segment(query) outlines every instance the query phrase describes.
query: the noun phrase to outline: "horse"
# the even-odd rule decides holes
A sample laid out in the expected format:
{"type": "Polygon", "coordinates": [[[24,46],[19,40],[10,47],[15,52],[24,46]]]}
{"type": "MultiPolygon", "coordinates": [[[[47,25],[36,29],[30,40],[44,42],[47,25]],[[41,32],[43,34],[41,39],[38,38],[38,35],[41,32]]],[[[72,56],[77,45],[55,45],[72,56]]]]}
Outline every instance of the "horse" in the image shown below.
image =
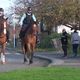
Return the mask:
{"type": "Polygon", "coordinates": [[[37,42],[36,44],[37,39],[37,35],[39,28],[38,30],[38,25],[36,23],[32,23],[29,27],[25,34],[25,35],[22,42],[22,49],[24,56],[24,63],[27,62],[30,64],[33,63],[33,57],[36,46],[37,42]]]}
{"type": "Polygon", "coordinates": [[[5,64],[5,54],[6,42],[7,36],[6,38],[7,25],[7,19],[2,18],[1,20],[0,18],[0,49],[1,61],[2,64],[5,64]]]}

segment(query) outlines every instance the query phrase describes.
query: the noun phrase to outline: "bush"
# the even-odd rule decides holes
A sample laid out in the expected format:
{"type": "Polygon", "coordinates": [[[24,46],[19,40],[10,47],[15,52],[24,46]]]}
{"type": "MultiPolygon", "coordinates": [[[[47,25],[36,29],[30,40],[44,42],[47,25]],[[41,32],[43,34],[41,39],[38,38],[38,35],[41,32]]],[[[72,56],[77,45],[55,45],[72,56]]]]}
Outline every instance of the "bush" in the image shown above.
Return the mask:
{"type": "Polygon", "coordinates": [[[42,40],[41,38],[41,44],[40,42],[39,48],[53,48],[53,44],[52,46],[51,41],[53,38],[60,38],[60,34],[56,33],[52,33],[51,35],[47,35],[43,36],[42,40]]]}
{"type": "MultiPolygon", "coordinates": [[[[53,46],[54,47],[51,43],[51,40],[54,39],[60,39],[61,38],[61,34],[56,33],[53,33],[50,35],[43,36],[42,40],[41,38],[41,42],[39,46],[38,47],[38,48],[43,49],[49,49],[53,50],[53,46]]],[[[72,53],[72,49],[71,40],[71,35],[68,34],[68,53],[72,53]]],[[[56,50],[55,48],[54,50],[56,50]]]]}

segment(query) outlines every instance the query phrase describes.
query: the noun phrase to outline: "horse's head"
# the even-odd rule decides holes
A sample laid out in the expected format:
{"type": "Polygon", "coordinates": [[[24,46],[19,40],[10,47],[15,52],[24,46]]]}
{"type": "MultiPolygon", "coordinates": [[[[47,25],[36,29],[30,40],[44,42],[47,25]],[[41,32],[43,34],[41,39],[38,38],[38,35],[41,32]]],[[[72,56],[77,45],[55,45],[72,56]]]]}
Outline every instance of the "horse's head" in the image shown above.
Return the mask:
{"type": "Polygon", "coordinates": [[[33,33],[37,33],[38,31],[38,26],[36,22],[34,22],[33,24],[32,22],[31,29],[33,33]]]}

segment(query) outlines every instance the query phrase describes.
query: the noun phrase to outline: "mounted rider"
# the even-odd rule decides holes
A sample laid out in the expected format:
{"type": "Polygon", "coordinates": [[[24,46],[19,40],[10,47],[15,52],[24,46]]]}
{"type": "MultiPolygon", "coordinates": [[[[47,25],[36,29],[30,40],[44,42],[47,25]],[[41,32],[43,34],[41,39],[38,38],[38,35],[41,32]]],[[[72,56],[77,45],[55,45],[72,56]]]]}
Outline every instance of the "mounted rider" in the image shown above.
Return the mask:
{"type": "Polygon", "coordinates": [[[27,12],[22,15],[24,16],[22,16],[19,24],[22,26],[21,30],[19,35],[20,39],[24,39],[22,38],[24,37],[26,32],[31,24],[34,22],[36,22],[36,18],[34,14],[33,15],[31,7],[28,7],[27,10],[27,12]]]}
{"type": "MultiPolygon", "coordinates": [[[[8,18],[4,16],[4,9],[2,8],[0,8],[0,20],[7,20],[8,18]]],[[[9,33],[8,35],[9,31],[7,30],[6,29],[7,33],[6,34],[7,40],[5,41],[9,42],[9,33]]]]}

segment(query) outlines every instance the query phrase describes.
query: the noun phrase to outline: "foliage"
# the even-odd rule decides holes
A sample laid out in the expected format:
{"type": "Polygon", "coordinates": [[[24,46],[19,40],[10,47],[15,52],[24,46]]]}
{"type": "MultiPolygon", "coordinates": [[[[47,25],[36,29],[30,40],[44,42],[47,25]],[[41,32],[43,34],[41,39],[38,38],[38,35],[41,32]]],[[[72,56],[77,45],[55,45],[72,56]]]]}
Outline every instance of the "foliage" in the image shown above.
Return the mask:
{"type": "MultiPolygon", "coordinates": [[[[43,18],[44,19],[44,23],[46,24],[48,29],[50,30],[53,28],[51,27],[56,27],[57,25],[64,24],[65,25],[66,24],[74,24],[74,23],[80,26],[80,14],[79,16],[80,12],[80,0],[31,0],[33,1],[29,0],[32,2],[30,2],[27,0],[18,0],[20,1],[16,0],[14,1],[16,2],[14,2],[16,7],[14,8],[16,8],[15,11],[16,12],[20,15],[23,13],[21,12],[25,12],[27,7],[30,6],[32,6],[34,14],[36,14],[37,18],[39,21],[43,18]]],[[[75,25],[71,25],[73,26],[75,25]]]]}
{"type": "Polygon", "coordinates": [[[56,33],[52,33],[51,35],[44,35],[41,40],[41,42],[39,46],[39,48],[45,49],[46,48],[53,48],[53,44],[52,46],[51,41],[53,38],[60,38],[60,34],[56,33]]]}
{"type": "Polygon", "coordinates": [[[65,24],[63,25],[67,24],[71,24],[72,23],[73,24],[74,23],[79,25],[80,19],[79,12],[80,14],[80,1],[78,0],[41,0],[42,2],[41,6],[37,7],[40,8],[37,10],[39,10],[37,14],[41,16],[41,18],[44,18],[44,22],[46,22],[48,28],[49,26],[52,30],[52,27],[62,24],[65,24]]]}

